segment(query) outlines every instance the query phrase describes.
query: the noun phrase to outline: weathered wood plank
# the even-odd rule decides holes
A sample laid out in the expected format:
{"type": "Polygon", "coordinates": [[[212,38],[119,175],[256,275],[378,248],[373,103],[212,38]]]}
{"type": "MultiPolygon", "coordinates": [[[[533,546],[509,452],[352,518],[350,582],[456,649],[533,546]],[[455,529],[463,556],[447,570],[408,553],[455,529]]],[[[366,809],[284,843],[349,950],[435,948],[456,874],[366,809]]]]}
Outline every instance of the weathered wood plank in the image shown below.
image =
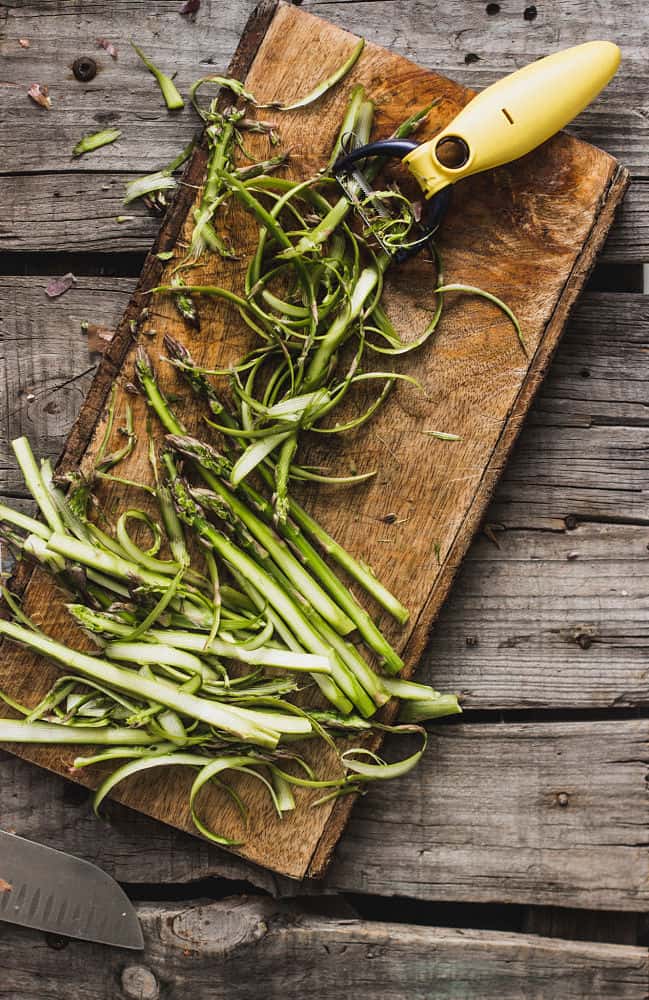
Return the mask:
{"type": "Polygon", "coordinates": [[[489,902],[504,901],[557,905],[628,910],[644,910],[649,894],[647,879],[647,823],[649,807],[640,790],[647,774],[649,725],[645,722],[613,722],[511,725],[460,725],[435,728],[428,763],[395,788],[374,788],[355,810],[346,836],[342,839],[327,879],[328,886],[344,891],[360,884],[362,892],[489,902]]]}
{"type": "Polygon", "coordinates": [[[89,352],[87,337],[81,332],[81,323],[86,320],[113,328],[123,311],[135,283],[131,279],[80,278],[75,286],[59,299],[49,300],[44,292],[50,278],[12,278],[0,278],[0,404],[2,416],[0,427],[0,491],[12,495],[24,493],[11,457],[10,440],[22,434],[28,434],[34,441],[42,456],[57,457],[83,402],[94,372],[96,360],[89,352]]]}
{"type": "Polygon", "coordinates": [[[115,253],[132,251],[147,252],[152,244],[160,226],[161,219],[139,202],[123,206],[125,184],[138,175],[133,173],[99,172],[55,172],[51,173],[0,176],[0,198],[4,207],[0,224],[0,252],[63,252],[76,253],[80,251],[115,253]],[[127,221],[119,223],[117,218],[127,216],[127,221]]]}
{"type": "MultiPolygon", "coordinates": [[[[132,36],[162,68],[177,70],[177,82],[183,93],[199,75],[224,70],[254,1],[231,4],[204,0],[195,21],[180,16],[174,0],[134,3],[127,0],[111,4],[101,0],[82,4],[55,0],[46,4],[30,2],[6,9],[3,46],[4,115],[0,122],[5,140],[1,170],[14,172],[52,170],[128,169],[143,172],[169,161],[196,125],[188,108],[178,115],[167,114],[154,84],[126,44],[132,36]],[[125,130],[121,142],[81,161],[72,161],[70,151],[82,133],[113,124],[125,130]],[[33,78],[49,85],[55,106],[49,116],[28,102],[24,92],[33,78]],[[75,58],[86,53],[96,57],[101,70],[90,84],[79,84],[69,69],[75,58]],[[110,37],[120,49],[118,62],[93,47],[97,36],[110,37]],[[25,51],[18,46],[18,38],[28,36],[33,44],[25,51]]],[[[535,20],[525,20],[522,10],[503,3],[497,16],[489,16],[485,2],[441,6],[431,1],[409,5],[377,0],[358,2],[327,2],[308,0],[303,6],[343,27],[476,89],[553,50],[593,38],[610,37],[622,45],[625,60],[614,82],[571,128],[577,135],[605,148],[640,176],[649,169],[649,126],[646,116],[647,69],[644,39],[638,27],[643,15],[637,0],[598,6],[594,17],[592,5],[576,0],[554,0],[539,7],[535,20]]]]}
{"type": "MultiPolygon", "coordinates": [[[[396,784],[386,783],[358,802],[328,874],[322,883],[277,882],[283,893],[331,890],[412,897],[442,901],[503,902],[634,911],[646,909],[649,896],[647,877],[647,823],[649,819],[645,788],[647,770],[649,725],[645,720],[588,723],[439,725],[431,731],[431,746],[421,766],[396,784]]],[[[109,804],[110,827],[92,816],[85,793],[8,755],[0,757],[4,827],[94,860],[126,882],[184,881],[221,873],[257,880],[261,871],[251,866],[235,868],[222,852],[109,804]]]]}
{"type": "Polygon", "coordinates": [[[224,4],[214,0],[204,0],[197,20],[179,15],[180,4],[169,0],[84,3],[61,0],[50,3],[28,3],[5,7],[1,52],[3,64],[2,103],[0,126],[3,136],[3,153],[0,169],[3,173],[55,170],[82,172],[101,170],[148,172],[170,161],[197,130],[197,117],[189,105],[179,112],[169,114],[157,86],[127,42],[132,38],[154,62],[169,73],[177,71],[176,84],[185,95],[195,78],[225,71],[248,17],[255,5],[254,0],[224,4]],[[109,126],[121,128],[123,134],[118,143],[76,160],[70,153],[81,136],[109,126]],[[49,86],[53,106],[49,113],[30,102],[25,93],[33,79],[49,86]],[[98,65],[97,76],[88,83],[77,82],[72,71],[73,61],[81,56],[91,56],[98,65]],[[117,61],[95,44],[98,37],[108,38],[119,48],[117,61]],[[30,47],[22,50],[17,41],[21,36],[30,39],[30,47]]]}
{"type": "Polygon", "coordinates": [[[398,1000],[406,995],[413,1000],[455,1000],[459,997],[478,996],[483,1000],[519,1000],[522,996],[542,1000],[642,1000],[646,996],[647,952],[637,947],[561,941],[529,935],[326,918],[302,912],[299,908],[253,897],[209,903],[138,904],[146,945],[142,955],[75,942],[67,943],[63,953],[48,946],[43,935],[17,928],[3,928],[3,980],[21,1000],[41,1000],[46,979],[48,1000],[75,998],[153,1000],[159,996],[174,1000],[191,995],[201,999],[223,994],[235,1000],[257,995],[260,981],[269,1000],[302,1000],[306,984],[323,1000],[352,995],[360,1000],[375,1000],[378,989],[385,1000],[398,1000]]]}
{"type": "MultiPolygon", "coordinates": [[[[3,205],[3,214],[0,220],[0,251],[16,253],[54,251],[74,253],[80,251],[115,253],[126,251],[148,252],[158,230],[161,220],[138,202],[123,206],[124,186],[136,173],[98,172],[89,173],[62,172],[0,176],[0,201],[3,205]],[[117,218],[125,215],[134,217],[123,223],[116,222],[117,218]]],[[[601,261],[630,263],[649,260],[649,183],[635,179],[620,207],[615,222],[601,254],[601,261]]]]}
{"type": "Polygon", "coordinates": [[[462,692],[465,708],[569,708],[638,706],[649,703],[649,678],[646,670],[649,635],[646,596],[649,585],[649,559],[646,528],[585,524],[572,532],[530,531],[497,532],[498,548],[485,537],[474,543],[434,628],[432,637],[418,669],[418,675],[441,689],[462,692]]]}
{"type": "Polygon", "coordinates": [[[647,494],[649,490],[646,432],[649,416],[644,380],[647,372],[646,353],[649,328],[644,295],[592,294],[584,296],[575,312],[570,334],[565,338],[549,376],[531,412],[528,426],[518,442],[515,458],[504,474],[489,516],[513,526],[557,525],[557,516],[599,521],[647,523],[647,494]]]}
{"type": "Polygon", "coordinates": [[[616,216],[616,220],[603,249],[601,259],[610,262],[649,262],[649,182],[640,178],[634,178],[625,198],[616,216]]]}

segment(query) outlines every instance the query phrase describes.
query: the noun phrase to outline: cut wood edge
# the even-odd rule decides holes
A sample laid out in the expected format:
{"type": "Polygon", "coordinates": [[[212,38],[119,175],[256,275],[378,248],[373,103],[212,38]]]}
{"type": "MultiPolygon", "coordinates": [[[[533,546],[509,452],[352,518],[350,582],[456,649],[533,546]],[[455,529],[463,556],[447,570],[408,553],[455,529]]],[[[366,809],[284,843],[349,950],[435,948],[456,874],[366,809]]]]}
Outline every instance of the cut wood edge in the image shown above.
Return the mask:
{"type": "MultiPolygon", "coordinates": [[[[442,571],[423,606],[403,654],[407,663],[416,664],[423,653],[434,623],[447,597],[456,574],[493,496],[498,480],[519,435],[535,394],[546,375],[559,343],[568,318],[592,270],[614,220],[615,212],[622,201],[630,182],[629,172],[613,160],[612,174],[608,188],[603,192],[600,209],[595,218],[588,237],[575,261],[569,278],[550,318],[507,421],[493,451],[471,505],[443,564],[442,571]]],[[[351,795],[337,801],[310,860],[305,877],[315,879],[322,878],[331,860],[335,847],[348,820],[356,798],[351,795]]],[[[377,737],[368,744],[375,750],[383,743],[383,737],[377,737]]],[[[386,713],[389,722],[396,714],[397,706],[393,706],[391,713],[386,713]]],[[[403,672],[406,677],[414,673],[414,667],[403,672]]]]}

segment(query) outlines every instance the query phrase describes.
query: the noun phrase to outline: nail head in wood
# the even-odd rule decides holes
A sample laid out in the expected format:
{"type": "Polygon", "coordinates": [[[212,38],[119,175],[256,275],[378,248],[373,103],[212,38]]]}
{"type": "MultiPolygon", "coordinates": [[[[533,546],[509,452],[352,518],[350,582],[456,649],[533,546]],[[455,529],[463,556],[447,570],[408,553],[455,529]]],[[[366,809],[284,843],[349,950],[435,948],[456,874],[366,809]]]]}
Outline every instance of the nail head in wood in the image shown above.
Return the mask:
{"type": "Polygon", "coordinates": [[[90,57],[82,56],[75,60],[72,67],[75,78],[81,82],[89,82],[97,75],[97,65],[95,60],[90,57]]]}

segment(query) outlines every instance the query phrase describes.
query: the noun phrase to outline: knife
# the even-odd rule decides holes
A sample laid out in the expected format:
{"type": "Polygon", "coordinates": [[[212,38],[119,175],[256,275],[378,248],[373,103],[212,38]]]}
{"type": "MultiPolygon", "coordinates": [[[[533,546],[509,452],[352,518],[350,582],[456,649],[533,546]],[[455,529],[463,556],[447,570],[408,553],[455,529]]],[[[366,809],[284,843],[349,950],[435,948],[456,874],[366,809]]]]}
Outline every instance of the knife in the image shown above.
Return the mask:
{"type": "Polygon", "coordinates": [[[86,861],[8,833],[0,831],[0,920],[35,929],[112,946],[141,950],[144,946],[142,932],[137,915],[129,899],[117,883],[98,867],[86,861]]]}

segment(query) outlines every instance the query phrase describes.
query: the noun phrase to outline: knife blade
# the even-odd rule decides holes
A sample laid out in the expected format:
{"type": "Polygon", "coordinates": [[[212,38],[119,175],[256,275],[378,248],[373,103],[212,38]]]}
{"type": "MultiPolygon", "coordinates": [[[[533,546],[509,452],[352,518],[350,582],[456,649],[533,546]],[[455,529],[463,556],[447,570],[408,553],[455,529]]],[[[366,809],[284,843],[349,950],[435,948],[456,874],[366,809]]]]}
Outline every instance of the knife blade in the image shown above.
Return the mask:
{"type": "Polygon", "coordinates": [[[0,920],[61,935],[119,947],[141,950],[144,946],[140,923],[131,902],[121,888],[110,876],[89,862],[0,830],[0,920]]]}

